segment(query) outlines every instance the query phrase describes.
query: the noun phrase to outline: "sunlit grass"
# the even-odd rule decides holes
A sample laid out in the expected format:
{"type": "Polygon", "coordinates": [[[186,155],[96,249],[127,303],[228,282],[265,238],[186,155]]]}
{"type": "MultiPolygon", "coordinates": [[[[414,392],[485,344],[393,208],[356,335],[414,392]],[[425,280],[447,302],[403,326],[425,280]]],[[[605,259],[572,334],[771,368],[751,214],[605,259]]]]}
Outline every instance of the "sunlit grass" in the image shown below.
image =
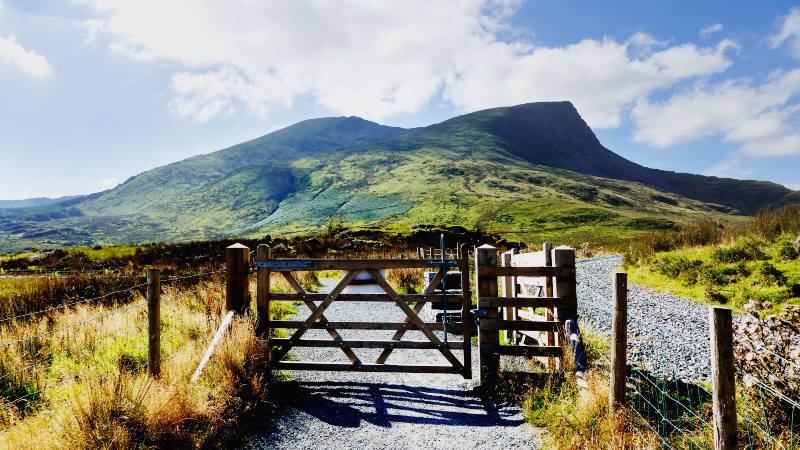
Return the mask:
{"type": "MultiPolygon", "coordinates": [[[[266,346],[255,338],[251,317],[243,317],[235,321],[231,330],[196,384],[190,384],[189,380],[220,322],[224,300],[224,283],[218,279],[178,291],[165,286],[161,302],[161,348],[162,364],[161,377],[154,379],[148,377],[146,367],[147,356],[146,307],[140,294],[127,305],[83,305],[24,321],[9,322],[0,327],[0,343],[42,335],[21,345],[8,345],[0,358],[0,395],[8,402],[29,394],[25,400],[2,408],[2,426],[9,428],[0,435],[0,448],[121,448],[176,445],[183,447],[215,446],[241,439],[241,429],[246,429],[258,413],[260,420],[273,409],[268,402],[269,372],[264,364],[266,357],[266,346]]],[[[272,312],[277,320],[297,312],[293,302],[275,302],[272,312]]]]}

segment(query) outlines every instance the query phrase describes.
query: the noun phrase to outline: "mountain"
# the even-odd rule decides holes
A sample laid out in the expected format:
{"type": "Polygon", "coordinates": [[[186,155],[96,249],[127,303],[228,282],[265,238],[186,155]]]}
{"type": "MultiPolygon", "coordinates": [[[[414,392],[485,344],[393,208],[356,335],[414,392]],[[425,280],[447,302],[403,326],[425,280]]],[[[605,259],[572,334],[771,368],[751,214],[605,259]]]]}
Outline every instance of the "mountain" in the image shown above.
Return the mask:
{"type": "Polygon", "coordinates": [[[0,209],[23,208],[43,206],[51,205],[80,198],[84,196],[64,196],[66,197],[53,198],[43,197],[15,200],[0,200],[0,209]]]}
{"type": "Polygon", "coordinates": [[[385,126],[353,116],[307,120],[247,142],[147,171],[108,191],[75,200],[32,208],[0,209],[0,249],[140,241],[175,241],[288,232],[315,232],[327,218],[336,216],[352,226],[404,230],[419,224],[475,226],[527,241],[552,237],[560,242],[579,243],[583,238],[603,243],[622,241],[647,229],[664,227],[696,217],[751,213],[760,208],[800,200],[797,193],[775,183],[709,177],[650,169],[627,160],[605,148],[569,102],[533,103],[474,112],[426,127],[407,129],[385,126]]]}

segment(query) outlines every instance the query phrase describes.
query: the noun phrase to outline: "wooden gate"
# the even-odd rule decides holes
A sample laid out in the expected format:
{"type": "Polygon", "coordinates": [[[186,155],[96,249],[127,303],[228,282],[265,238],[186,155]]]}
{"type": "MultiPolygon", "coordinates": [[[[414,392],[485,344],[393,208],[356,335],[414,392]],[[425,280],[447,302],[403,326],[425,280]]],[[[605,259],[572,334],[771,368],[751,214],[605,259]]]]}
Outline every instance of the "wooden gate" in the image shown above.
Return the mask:
{"type": "Polygon", "coordinates": [[[461,247],[460,258],[442,261],[422,259],[272,259],[269,246],[260,245],[257,250],[255,265],[258,272],[257,299],[258,333],[267,337],[273,350],[271,364],[273,368],[291,370],[355,371],[421,373],[445,373],[460,374],[465,378],[471,378],[471,354],[469,261],[466,246],[461,247]],[[379,302],[392,302],[406,315],[404,322],[358,322],[354,321],[334,322],[328,321],[324,314],[334,301],[379,302]],[[447,305],[456,304],[461,308],[462,322],[445,324],[424,322],[418,315],[426,304],[445,301],[445,295],[435,292],[448,268],[458,268],[461,272],[461,295],[446,294],[447,305]],[[399,294],[383,277],[381,270],[406,268],[439,269],[423,294],[399,294]],[[294,276],[293,271],[340,270],[346,274],[328,294],[306,293],[294,276]],[[447,365],[426,365],[392,364],[386,362],[394,349],[437,349],[447,361],[447,365]],[[293,347],[316,347],[339,348],[351,362],[288,361],[283,359],[293,347]],[[270,321],[270,302],[275,300],[301,300],[311,312],[306,320],[270,321]],[[344,289],[361,273],[367,273],[384,292],[377,294],[357,294],[343,293],[344,289]],[[395,331],[390,340],[344,340],[337,331],[345,329],[395,331]],[[270,293],[270,277],[273,271],[280,273],[296,292],[292,293],[270,293]],[[384,350],[374,362],[363,362],[353,350],[357,348],[376,348],[384,350]],[[309,329],[325,329],[331,339],[301,339],[309,329]],[[461,333],[461,340],[444,342],[434,331],[443,331],[446,325],[448,333],[461,333]],[[289,339],[271,337],[272,328],[296,329],[289,339]],[[402,340],[406,331],[419,330],[427,340],[402,340]],[[463,350],[463,357],[460,362],[452,350],[463,350]]]}

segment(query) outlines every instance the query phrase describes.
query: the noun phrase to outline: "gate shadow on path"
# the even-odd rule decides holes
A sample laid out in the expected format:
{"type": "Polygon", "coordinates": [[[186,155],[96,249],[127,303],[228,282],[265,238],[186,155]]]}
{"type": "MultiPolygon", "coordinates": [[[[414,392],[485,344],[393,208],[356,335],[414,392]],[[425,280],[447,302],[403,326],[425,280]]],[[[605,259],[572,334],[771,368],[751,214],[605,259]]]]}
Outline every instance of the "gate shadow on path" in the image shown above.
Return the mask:
{"type": "Polygon", "coordinates": [[[498,406],[490,401],[483,400],[470,390],[433,388],[429,387],[378,383],[328,382],[287,382],[277,387],[293,407],[331,425],[342,427],[359,427],[363,421],[382,427],[391,427],[395,423],[404,423],[476,427],[519,426],[524,423],[517,408],[498,406]]]}

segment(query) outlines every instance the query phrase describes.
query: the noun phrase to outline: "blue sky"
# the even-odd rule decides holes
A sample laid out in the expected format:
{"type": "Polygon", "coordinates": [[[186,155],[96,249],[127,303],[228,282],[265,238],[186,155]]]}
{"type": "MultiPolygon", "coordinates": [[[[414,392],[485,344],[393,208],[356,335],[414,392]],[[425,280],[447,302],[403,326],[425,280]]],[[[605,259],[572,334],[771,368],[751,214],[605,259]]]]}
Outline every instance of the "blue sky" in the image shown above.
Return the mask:
{"type": "Polygon", "coordinates": [[[150,168],[223,148],[307,118],[334,115],[357,115],[386,124],[410,127],[438,122],[454,115],[489,107],[547,100],[571,100],[607,147],[638,163],[663,169],[774,181],[800,190],[800,6],[789,2],[588,1],[498,0],[431,1],[254,2],[246,0],[124,0],[0,1],[0,199],[89,193],[102,190],[150,168]]]}

